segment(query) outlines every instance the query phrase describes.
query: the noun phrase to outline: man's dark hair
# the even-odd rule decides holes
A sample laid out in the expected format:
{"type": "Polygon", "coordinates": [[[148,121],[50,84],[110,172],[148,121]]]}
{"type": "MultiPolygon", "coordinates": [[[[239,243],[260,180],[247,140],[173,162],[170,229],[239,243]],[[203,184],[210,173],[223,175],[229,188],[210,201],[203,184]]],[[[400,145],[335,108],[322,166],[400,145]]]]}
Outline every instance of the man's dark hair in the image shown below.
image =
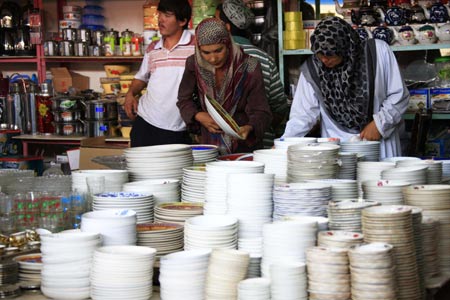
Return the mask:
{"type": "Polygon", "coordinates": [[[233,36],[238,36],[242,37],[249,38],[250,34],[250,32],[246,29],[241,29],[234,25],[229,19],[226,15],[223,10],[223,6],[222,4],[218,4],[215,9],[219,11],[219,17],[225,24],[229,24],[230,26],[230,34],[233,36]]]}
{"type": "Polygon", "coordinates": [[[159,4],[158,5],[158,11],[165,13],[168,12],[174,13],[178,21],[186,21],[186,23],[183,28],[183,29],[187,29],[192,15],[192,10],[188,0],[160,0],[159,4]]]}

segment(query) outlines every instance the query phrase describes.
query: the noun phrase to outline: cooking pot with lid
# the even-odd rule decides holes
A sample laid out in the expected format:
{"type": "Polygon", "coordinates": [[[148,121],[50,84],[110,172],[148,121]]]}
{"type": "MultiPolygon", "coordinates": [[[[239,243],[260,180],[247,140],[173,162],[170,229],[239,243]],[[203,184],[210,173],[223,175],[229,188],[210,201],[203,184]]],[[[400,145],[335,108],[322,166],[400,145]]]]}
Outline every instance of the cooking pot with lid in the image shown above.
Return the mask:
{"type": "Polygon", "coordinates": [[[118,116],[118,106],[116,100],[108,99],[100,99],[98,100],[83,101],[81,102],[85,109],[85,116],[87,120],[117,120],[118,116]]]}
{"type": "Polygon", "coordinates": [[[119,124],[117,120],[83,120],[79,120],[84,124],[85,128],[85,135],[89,137],[99,137],[97,136],[115,137],[120,136],[119,132],[119,124]]]}
{"type": "Polygon", "coordinates": [[[82,97],[74,96],[62,95],[64,96],[60,96],[54,97],[52,99],[52,109],[56,111],[59,110],[64,111],[71,110],[69,111],[78,110],[81,108],[81,101],[85,99],[82,97]]]}

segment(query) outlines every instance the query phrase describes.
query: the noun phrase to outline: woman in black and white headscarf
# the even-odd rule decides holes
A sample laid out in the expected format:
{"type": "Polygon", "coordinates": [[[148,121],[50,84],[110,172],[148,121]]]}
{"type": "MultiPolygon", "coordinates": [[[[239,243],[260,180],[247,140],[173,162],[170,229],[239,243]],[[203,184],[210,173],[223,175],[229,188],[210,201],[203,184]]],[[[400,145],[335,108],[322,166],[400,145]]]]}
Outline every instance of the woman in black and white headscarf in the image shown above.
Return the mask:
{"type": "Polygon", "coordinates": [[[293,101],[289,120],[283,137],[305,136],[320,118],[322,137],[336,137],[346,141],[358,134],[361,139],[380,141],[380,154],[381,158],[401,155],[399,128],[402,121],[402,115],[406,110],[409,99],[409,93],[401,76],[396,59],[388,44],[380,40],[371,39],[363,42],[348,23],[337,17],[330,17],[322,20],[317,26],[311,38],[311,48],[313,55],[301,66],[301,73],[293,101]]]}

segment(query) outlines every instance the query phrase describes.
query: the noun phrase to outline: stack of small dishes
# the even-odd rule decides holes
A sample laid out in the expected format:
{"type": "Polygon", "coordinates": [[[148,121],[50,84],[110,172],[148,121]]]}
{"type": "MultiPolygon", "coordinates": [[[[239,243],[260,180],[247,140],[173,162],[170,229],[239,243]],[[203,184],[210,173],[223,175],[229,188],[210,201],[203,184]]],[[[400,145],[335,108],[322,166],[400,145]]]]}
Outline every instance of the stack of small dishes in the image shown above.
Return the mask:
{"type": "Polygon", "coordinates": [[[97,194],[93,196],[93,202],[92,206],[94,211],[97,211],[113,209],[130,209],[136,211],[137,220],[137,224],[153,222],[153,213],[154,204],[152,195],[130,192],[109,192],[107,193],[97,194]]]}
{"type": "Polygon", "coordinates": [[[359,300],[373,299],[388,300],[396,300],[396,280],[394,252],[392,245],[383,243],[370,243],[372,244],[363,245],[350,248],[348,254],[350,262],[352,294],[352,299],[359,300]]]}
{"type": "Polygon", "coordinates": [[[284,138],[279,138],[274,140],[274,145],[276,149],[283,149],[287,150],[289,146],[294,145],[305,145],[317,143],[317,138],[311,137],[286,137],[284,138]]]}
{"type": "Polygon", "coordinates": [[[12,284],[16,284],[18,282],[19,278],[19,264],[15,261],[6,261],[1,263],[0,264],[0,286],[12,284]]]}
{"type": "Polygon", "coordinates": [[[12,299],[16,298],[19,299],[18,296],[21,295],[21,287],[17,284],[6,284],[0,286],[0,297],[3,299],[12,299]]]}
{"type": "Polygon", "coordinates": [[[202,166],[194,166],[190,167],[183,168],[183,177],[181,189],[181,202],[202,203],[205,201],[205,191],[206,171],[206,167],[202,166]]]}
{"type": "Polygon", "coordinates": [[[218,248],[237,249],[238,219],[230,216],[212,215],[210,216],[198,216],[190,218],[185,222],[184,237],[184,246],[185,250],[198,249],[213,249],[218,248]]]}
{"type": "Polygon", "coordinates": [[[293,299],[304,300],[308,300],[307,287],[306,265],[304,262],[286,261],[281,261],[270,265],[271,299],[274,300],[293,299]]]}
{"type": "Polygon", "coordinates": [[[42,257],[40,253],[34,253],[32,254],[21,255],[14,257],[14,261],[18,262],[19,266],[19,282],[21,287],[27,289],[40,289],[41,277],[42,261],[42,257]]]}
{"type": "Polygon", "coordinates": [[[362,197],[362,182],[369,180],[377,180],[381,179],[382,175],[382,171],[395,168],[395,162],[380,162],[366,161],[358,162],[357,167],[357,177],[359,192],[360,197],[362,197]]]}
{"type": "Polygon", "coordinates": [[[402,189],[410,185],[410,183],[406,181],[394,180],[368,180],[362,182],[363,198],[367,200],[379,202],[382,205],[401,205],[405,203],[404,200],[402,189]]]}
{"type": "Polygon", "coordinates": [[[427,172],[427,184],[441,184],[442,180],[443,169],[443,165],[442,161],[436,160],[404,160],[402,161],[398,161],[397,163],[397,167],[421,166],[426,166],[428,167],[427,172]]]}
{"type": "Polygon", "coordinates": [[[397,166],[399,162],[406,161],[420,161],[421,159],[417,157],[407,156],[397,156],[393,157],[389,157],[382,160],[388,162],[392,162],[396,163],[397,166]]]}
{"type": "Polygon", "coordinates": [[[148,224],[137,224],[137,246],[143,246],[153,248],[157,250],[156,257],[158,258],[167,254],[183,250],[184,245],[183,242],[183,226],[179,224],[171,223],[152,223],[148,224]]]}
{"type": "Polygon", "coordinates": [[[423,184],[427,184],[427,174],[428,166],[412,166],[410,167],[398,167],[382,171],[381,174],[381,179],[388,180],[399,180],[406,181],[414,185],[423,184]]]}
{"type": "Polygon", "coordinates": [[[328,227],[329,219],[325,217],[310,216],[296,215],[289,215],[283,217],[282,220],[289,221],[296,221],[294,220],[301,221],[312,221],[317,222],[318,226],[318,231],[324,231],[328,230],[328,227]]]}
{"type": "Polygon", "coordinates": [[[131,182],[127,183],[123,185],[123,190],[127,192],[132,192],[150,194],[152,194],[155,205],[168,202],[179,202],[180,198],[180,179],[149,179],[151,180],[146,180],[131,182]]]}
{"type": "Polygon", "coordinates": [[[361,245],[364,241],[364,235],[358,232],[353,232],[337,230],[332,231],[322,231],[318,233],[318,246],[328,247],[341,248],[347,249],[355,245],[361,245]]]}
{"type": "Polygon", "coordinates": [[[214,145],[191,145],[193,157],[193,164],[196,165],[203,165],[208,162],[215,161],[217,158],[219,153],[218,148],[218,146],[214,145]]]}
{"type": "Polygon", "coordinates": [[[152,248],[136,246],[108,246],[97,249],[93,257],[91,277],[91,298],[96,300],[133,299],[150,299],[153,293],[152,286],[154,261],[156,250],[152,248]]]}
{"type": "Polygon", "coordinates": [[[264,173],[269,174],[275,174],[275,184],[282,184],[287,183],[287,154],[286,150],[282,149],[261,149],[253,151],[253,161],[258,161],[264,163],[265,167],[264,173]]]}
{"type": "Polygon", "coordinates": [[[163,256],[160,261],[160,273],[159,277],[160,287],[160,293],[161,299],[170,300],[180,300],[178,299],[193,300],[204,299],[204,292],[207,270],[211,250],[190,250],[188,251],[182,251],[163,256]]]}
{"type": "Polygon", "coordinates": [[[340,143],[340,138],[332,137],[322,137],[324,138],[319,138],[317,139],[317,143],[326,144],[332,144],[339,145],[340,143]]]}
{"type": "Polygon", "coordinates": [[[332,195],[332,190],[331,185],[320,183],[291,183],[293,184],[279,185],[275,185],[273,195],[274,208],[273,219],[278,220],[285,216],[290,215],[319,216],[325,216],[328,203],[331,199],[332,195]]]}
{"type": "Polygon", "coordinates": [[[261,266],[263,241],[263,237],[255,238],[238,238],[238,249],[249,253],[250,257],[249,265],[248,267],[247,278],[261,277],[261,266]]]}
{"type": "Polygon", "coordinates": [[[361,213],[364,208],[372,206],[379,205],[379,203],[374,201],[358,201],[358,199],[354,200],[348,200],[337,202],[330,202],[328,206],[328,217],[329,221],[328,226],[330,230],[340,230],[354,232],[362,232],[361,217],[361,213]]]}
{"type": "Polygon", "coordinates": [[[116,170],[106,169],[104,170],[80,170],[72,172],[72,190],[82,193],[87,193],[88,191],[86,180],[87,177],[94,177],[105,176],[105,191],[111,192],[115,192],[122,191],[123,186],[128,180],[128,172],[125,170],[116,170]]]}
{"type": "Polygon", "coordinates": [[[132,210],[116,210],[110,209],[106,210],[89,212],[82,215],[81,226],[81,231],[86,232],[93,232],[101,234],[104,246],[119,245],[136,245],[136,212],[132,210]]]}
{"type": "Polygon", "coordinates": [[[338,156],[341,162],[341,164],[338,173],[337,178],[342,179],[356,179],[357,170],[358,155],[357,153],[345,152],[339,152],[339,156],[338,156]]]}
{"type": "Polygon", "coordinates": [[[336,202],[347,199],[351,199],[358,198],[358,185],[356,180],[352,179],[317,179],[313,180],[308,180],[307,182],[325,183],[331,185],[332,189],[332,200],[336,202]]]}
{"type": "Polygon", "coordinates": [[[239,282],[238,287],[238,300],[271,300],[271,280],[264,278],[249,278],[251,279],[246,279],[239,282]]]}
{"type": "Polygon", "coordinates": [[[237,299],[238,287],[239,282],[245,279],[249,262],[249,256],[247,252],[231,249],[214,249],[211,253],[207,274],[205,288],[205,299],[237,299]]]}
{"type": "Polygon", "coordinates": [[[182,179],[182,168],[194,165],[193,164],[193,158],[191,146],[182,144],[170,144],[164,145],[138,147],[131,148],[124,150],[127,163],[127,168],[131,181],[136,181],[148,179],[160,179],[169,178],[182,179]]]}
{"type": "Polygon", "coordinates": [[[425,281],[433,277],[438,276],[440,272],[439,267],[438,241],[439,235],[439,222],[431,218],[423,218],[422,221],[421,228],[422,244],[424,263],[424,275],[425,281]]]}
{"type": "Polygon", "coordinates": [[[198,216],[203,214],[203,204],[197,203],[187,203],[176,202],[172,203],[164,203],[160,204],[155,207],[154,216],[154,222],[163,222],[175,223],[183,225],[187,219],[193,217],[198,216]]]}
{"type": "Polygon", "coordinates": [[[348,142],[341,142],[340,144],[341,148],[341,152],[346,152],[363,154],[364,156],[364,160],[367,161],[379,161],[380,157],[380,142],[378,141],[360,141],[352,142],[346,141],[348,142]]]}
{"type": "Polygon", "coordinates": [[[350,284],[351,282],[349,268],[349,262],[346,249],[319,246],[307,249],[306,254],[307,259],[306,263],[308,272],[308,290],[310,299],[329,299],[344,300],[351,299],[351,291],[350,284]]]}
{"type": "Polygon", "coordinates": [[[450,179],[450,160],[446,159],[448,160],[442,160],[443,166],[442,164],[442,169],[443,175],[442,173],[443,179],[443,180],[446,179],[446,180],[450,179]]]}

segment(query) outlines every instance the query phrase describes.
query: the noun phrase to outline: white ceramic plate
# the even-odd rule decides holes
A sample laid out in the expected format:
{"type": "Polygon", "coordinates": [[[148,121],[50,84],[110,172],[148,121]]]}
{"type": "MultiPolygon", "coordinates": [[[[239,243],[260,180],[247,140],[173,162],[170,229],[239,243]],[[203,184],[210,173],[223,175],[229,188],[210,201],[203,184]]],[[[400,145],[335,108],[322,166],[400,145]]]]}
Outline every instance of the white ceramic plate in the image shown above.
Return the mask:
{"type": "MultiPolygon", "coordinates": [[[[239,139],[243,139],[238,133],[239,127],[228,113],[222,108],[222,110],[220,111],[216,109],[212,103],[213,101],[218,102],[210,98],[209,100],[207,96],[205,96],[205,102],[207,110],[210,115],[225,133],[231,136],[239,139]],[[233,123],[233,127],[228,124],[226,120],[227,119],[232,125],[233,123]]],[[[221,105],[217,103],[219,106],[221,105]]]]}

